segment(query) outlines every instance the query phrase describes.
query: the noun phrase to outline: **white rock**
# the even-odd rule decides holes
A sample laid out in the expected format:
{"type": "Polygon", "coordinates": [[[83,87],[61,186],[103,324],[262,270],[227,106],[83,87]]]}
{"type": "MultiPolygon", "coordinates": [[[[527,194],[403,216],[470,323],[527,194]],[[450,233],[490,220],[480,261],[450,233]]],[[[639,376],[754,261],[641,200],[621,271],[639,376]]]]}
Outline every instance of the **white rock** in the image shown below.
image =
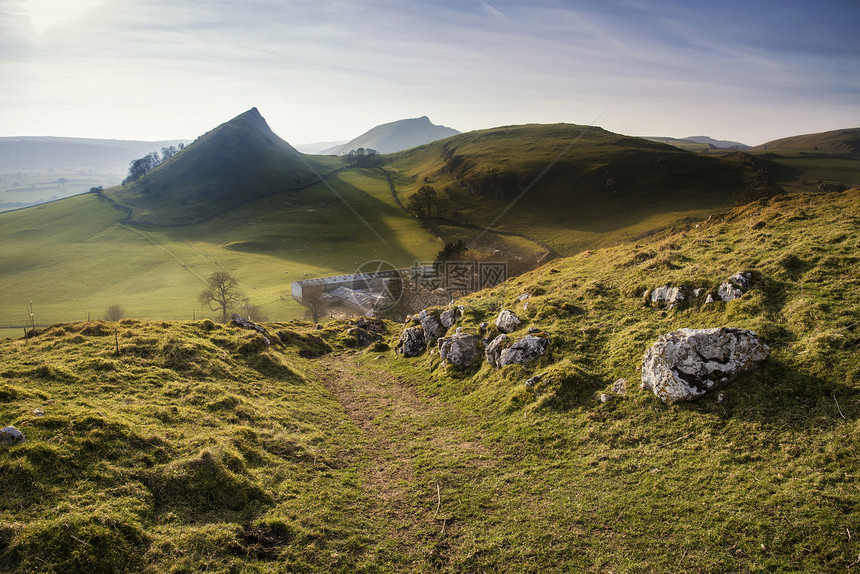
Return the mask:
{"type": "Polygon", "coordinates": [[[667,403],[693,399],[716,387],[732,380],[741,372],[751,369],[769,356],[770,349],[760,341],[755,333],[749,330],[732,328],[713,328],[709,329],[683,329],[662,335],[658,340],[644,355],[642,367],[642,388],[652,390],[656,396],[667,403]]]}
{"type": "Polygon", "coordinates": [[[651,303],[660,303],[668,305],[669,308],[673,307],[684,301],[686,296],[683,288],[665,285],[652,290],[650,296],[651,303]]]}
{"type": "Polygon", "coordinates": [[[510,333],[516,330],[522,322],[509,310],[506,309],[501,311],[495,321],[497,328],[504,333],[510,333]]]}

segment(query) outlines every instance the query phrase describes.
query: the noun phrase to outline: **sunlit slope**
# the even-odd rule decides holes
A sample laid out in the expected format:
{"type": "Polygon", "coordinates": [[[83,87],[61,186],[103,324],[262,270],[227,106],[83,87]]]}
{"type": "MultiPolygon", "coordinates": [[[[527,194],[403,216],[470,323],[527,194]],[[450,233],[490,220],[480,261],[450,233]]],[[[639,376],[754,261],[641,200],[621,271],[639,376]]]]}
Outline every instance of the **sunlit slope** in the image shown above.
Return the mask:
{"type": "Polygon", "coordinates": [[[512,126],[476,131],[449,138],[391,156],[390,168],[399,174],[404,196],[424,185],[432,185],[444,200],[442,216],[493,229],[518,232],[541,241],[561,253],[572,253],[585,248],[674,224],[690,217],[706,217],[711,213],[729,208],[750,193],[756,194],[759,184],[754,167],[741,161],[703,156],[651,141],[611,133],[597,127],[558,124],[512,126]]]}
{"type": "Polygon", "coordinates": [[[176,155],[133,183],[108,190],[105,194],[131,209],[130,222],[160,225],[184,225],[202,221],[257,198],[288,190],[301,188],[314,183],[338,164],[336,159],[303,155],[273,133],[257,109],[253,108],[207,133],[176,155]]]}
{"type": "Polygon", "coordinates": [[[0,301],[0,327],[5,335],[17,335],[28,322],[26,306],[32,299],[36,325],[102,317],[108,305],[120,304],[130,317],[184,319],[211,315],[196,302],[204,280],[214,271],[225,270],[236,276],[248,301],[274,320],[301,317],[303,309],[289,298],[290,283],[298,279],[352,272],[368,262],[381,261],[396,266],[408,266],[419,260],[432,259],[443,244],[395,206],[385,176],[377,170],[337,173],[321,183],[296,192],[280,194],[248,203],[202,224],[174,227],[139,227],[121,222],[125,213],[93,193],[34,208],[0,215],[0,281],[5,295],[0,301]]]}

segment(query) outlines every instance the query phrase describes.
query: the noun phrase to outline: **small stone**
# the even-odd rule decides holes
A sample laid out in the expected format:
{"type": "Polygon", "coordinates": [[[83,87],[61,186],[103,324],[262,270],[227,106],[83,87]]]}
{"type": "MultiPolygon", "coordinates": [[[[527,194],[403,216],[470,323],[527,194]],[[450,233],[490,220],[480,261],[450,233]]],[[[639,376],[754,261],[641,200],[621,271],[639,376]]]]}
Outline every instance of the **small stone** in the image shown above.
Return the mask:
{"type": "Polygon", "coordinates": [[[717,395],[717,402],[719,403],[721,403],[725,400],[724,393],[722,393],[722,392],[717,395]]]}
{"type": "Polygon", "coordinates": [[[628,382],[626,378],[621,378],[616,380],[613,384],[611,388],[612,393],[614,393],[620,396],[626,396],[627,392],[627,388],[628,382]]]}
{"type": "Polygon", "coordinates": [[[602,403],[606,403],[610,401],[613,398],[612,395],[605,393],[601,393],[598,397],[599,401],[602,403]]]}
{"type": "Polygon", "coordinates": [[[0,444],[10,445],[22,443],[26,441],[26,439],[23,433],[13,426],[8,426],[0,430],[0,444]]]}
{"type": "Polygon", "coordinates": [[[518,298],[520,302],[525,301],[531,297],[532,296],[528,293],[522,293],[518,298]]]}
{"type": "Polygon", "coordinates": [[[34,414],[37,416],[44,416],[44,410],[40,408],[37,408],[33,410],[33,414],[34,414]]]}
{"type": "Polygon", "coordinates": [[[543,331],[539,328],[535,327],[531,327],[528,329],[528,333],[532,334],[537,333],[543,331]]]}
{"type": "Polygon", "coordinates": [[[541,375],[536,375],[526,380],[524,384],[526,388],[531,388],[541,381],[542,377],[541,375]]]}

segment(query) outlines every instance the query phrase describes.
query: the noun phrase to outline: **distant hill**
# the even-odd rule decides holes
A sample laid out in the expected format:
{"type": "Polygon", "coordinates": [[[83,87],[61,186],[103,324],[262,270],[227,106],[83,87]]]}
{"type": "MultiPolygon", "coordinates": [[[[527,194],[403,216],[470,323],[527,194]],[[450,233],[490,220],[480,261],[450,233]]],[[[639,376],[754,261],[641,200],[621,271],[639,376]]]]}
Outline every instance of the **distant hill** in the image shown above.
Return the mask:
{"type": "Polygon", "coordinates": [[[316,142],[301,144],[295,144],[294,147],[299,151],[306,154],[319,154],[325,150],[347,143],[346,140],[337,140],[339,141],[316,142]]]}
{"type": "Polygon", "coordinates": [[[689,137],[682,138],[687,141],[691,141],[697,143],[707,144],[715,148],[722,149],[745,150],[752,147],[739,142],[727,140],[717,140],[708,136],[689,136],[689,137]]]}
{"type": "Polygon", "coordinates": [[[750,146],[737,142],[726,140],[717,140],[707,136],[692,136],[684,138],[674,138],[662,136],[642,136],[648,140],[663,143],[691,151],[706,151],[712,149],[726,149],[743,151],[751,148],[750,146]]]}
{"type": "Polygon", "coordinates": [[[461,133],[453,128],[433,124],[426,115],[419,118],[406,119],[380,125],[344,144],[331,147],[320,152],[321,155],[342,155],[354,149],[363,148],[375,149],[380,153],[392,153],[408,149],[461,133]]]}
{"type": "Polygon", "coordinates": [[[119,184],[127,175],[130,162],[151,152],[191,141],[187,140],[141,141],[27,136],[0,138],[0,211],[34,205],[86,192],[97,186],[108,187],[119,184]]]}
{"type": "Polygon", "coordinates": [[[103,168],[119,166],[127,170],[129,162],[150,152],[181,143],[190,143],[190,140],[143,141],[50,137],[1,137],[0,142],[0,171],[13,170],[18,171],[66,168],[103,168]]]}
{"type": "Polygon", "coordinates": [[[106,191],[106,195],[118,203],[131,209],[131,221],[142,223],[182,225],[203,221],[214,215],[252,200],[279,192],[306,186],[318,180],[323,170],[321,158],[303,155],[285,141],[275,135],[257,109],[252,109],[208,132],[176,155],[133,183],[106,191]]]}
{"type": "Polygon", "coordinates": [[[801,135],[774,140],[752,148],[757,151],[789,150],[800,151],[852,155],[860,154],[860,128],[849,128],[825,132],[801,135]]]}

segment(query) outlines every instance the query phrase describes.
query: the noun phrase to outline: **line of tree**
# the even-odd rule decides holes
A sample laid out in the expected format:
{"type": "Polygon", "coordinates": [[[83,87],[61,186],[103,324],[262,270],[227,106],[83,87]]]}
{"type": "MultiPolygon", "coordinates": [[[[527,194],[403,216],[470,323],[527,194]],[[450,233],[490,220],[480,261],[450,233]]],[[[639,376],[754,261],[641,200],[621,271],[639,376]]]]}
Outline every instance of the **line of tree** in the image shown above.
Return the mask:
{"type": "Polygon", "coordinates": [[[161,155],[156,151],[151,152],[145,156],[131,161],[127,178],[122,182],[125,184],[135,181],[140,178],[153,169],[154,169],[181,151],[186,147],[183,143],[179,143],[178,146],[171,146],[162,148],[161,155]]]}
{"type": "Polygon", "coordinates": [[[351,150],[343,156],[344,163],[350,167],[378,167],[382,165],[382,161],[381,156],[377,150],[369,148],[359,148],[357,149],[351,150]]]}

